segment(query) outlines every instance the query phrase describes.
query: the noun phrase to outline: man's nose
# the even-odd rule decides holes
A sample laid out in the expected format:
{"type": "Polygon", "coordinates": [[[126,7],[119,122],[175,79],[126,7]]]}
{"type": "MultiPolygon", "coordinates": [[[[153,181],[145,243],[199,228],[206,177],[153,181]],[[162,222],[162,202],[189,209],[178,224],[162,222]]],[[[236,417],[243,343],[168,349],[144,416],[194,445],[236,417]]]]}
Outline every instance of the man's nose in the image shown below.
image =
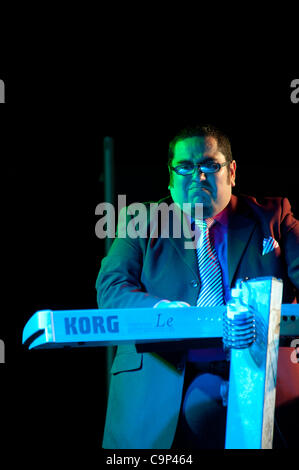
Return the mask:
{"type": "Polygon", "coordinates": [[[198,177],[200,181],[205,180],[206,180],[206,174],[201,171],[200,166],[195,166],[192,176],[193,179],[198,180],[198,177]]]}

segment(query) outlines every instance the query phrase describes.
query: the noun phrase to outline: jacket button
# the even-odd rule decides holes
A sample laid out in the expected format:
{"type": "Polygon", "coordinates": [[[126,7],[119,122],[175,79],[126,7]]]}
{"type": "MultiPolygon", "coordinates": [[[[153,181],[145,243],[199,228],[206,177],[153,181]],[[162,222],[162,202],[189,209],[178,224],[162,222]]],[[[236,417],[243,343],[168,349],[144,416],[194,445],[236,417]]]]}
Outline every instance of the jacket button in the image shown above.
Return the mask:
{"type": "Polygon", "coordinates": [[[192,287],[196,288],[197,286],[198,288],[199,282],[195,280],[194,280],[193,279],[190,283],[192,287]]]}

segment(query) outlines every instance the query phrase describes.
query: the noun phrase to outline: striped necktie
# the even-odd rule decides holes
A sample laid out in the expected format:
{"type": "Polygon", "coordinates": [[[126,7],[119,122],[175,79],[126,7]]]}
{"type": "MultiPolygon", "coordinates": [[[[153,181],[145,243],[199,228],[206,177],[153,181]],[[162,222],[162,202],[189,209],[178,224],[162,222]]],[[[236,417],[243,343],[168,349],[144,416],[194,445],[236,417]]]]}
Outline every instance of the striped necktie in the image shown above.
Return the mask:
{"type": "Polygon", "coordinates": [[[222,276],[220,264],[217,255],[216,250],[211,244],[209,236],[209,229],[215,220],[208,218],[204,220],[199,219],[194,222],[200,227],[201,233],[196,251],[197,255],[199,271],[201,283],[201,288],[197,302],[197,306],[215,306],[224,304],[222,276]]]}

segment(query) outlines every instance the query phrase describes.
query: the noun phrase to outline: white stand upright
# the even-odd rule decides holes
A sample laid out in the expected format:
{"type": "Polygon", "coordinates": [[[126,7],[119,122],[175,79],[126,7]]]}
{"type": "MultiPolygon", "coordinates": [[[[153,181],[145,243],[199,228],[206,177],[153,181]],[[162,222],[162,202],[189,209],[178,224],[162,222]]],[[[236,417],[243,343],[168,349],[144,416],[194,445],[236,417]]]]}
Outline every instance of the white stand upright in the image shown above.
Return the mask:
{"type": "Polygon", "coordinates": [[[272,449],[275,404],[276,380],[280,327],[282,292],[282,282],[274,278],[260,278],[247,281],[243,288],[248,289],[248,297],[249,305],[256,311],[256,341],[246,349],[231,349],[231,357],[226,434],[226,449],[272,449]]]}

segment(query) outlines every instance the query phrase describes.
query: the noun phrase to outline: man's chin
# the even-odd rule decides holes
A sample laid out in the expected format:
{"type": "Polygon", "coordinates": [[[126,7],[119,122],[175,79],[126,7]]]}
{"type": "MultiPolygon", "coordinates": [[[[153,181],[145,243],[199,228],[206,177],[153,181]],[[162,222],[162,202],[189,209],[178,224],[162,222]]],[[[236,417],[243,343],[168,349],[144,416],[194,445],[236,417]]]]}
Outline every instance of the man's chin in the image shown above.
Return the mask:
{"type": "Polygon", "coordinates": [[[193,218],[203,218],[210,217],[213,212],[213,208],[211,198],[209,197],[197,197],[197,196],[191,199],[193,200],[181,203],[177,202],[177,203],[181,210],[193,218]]]}

